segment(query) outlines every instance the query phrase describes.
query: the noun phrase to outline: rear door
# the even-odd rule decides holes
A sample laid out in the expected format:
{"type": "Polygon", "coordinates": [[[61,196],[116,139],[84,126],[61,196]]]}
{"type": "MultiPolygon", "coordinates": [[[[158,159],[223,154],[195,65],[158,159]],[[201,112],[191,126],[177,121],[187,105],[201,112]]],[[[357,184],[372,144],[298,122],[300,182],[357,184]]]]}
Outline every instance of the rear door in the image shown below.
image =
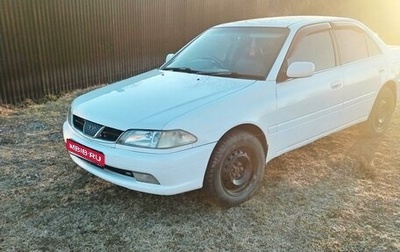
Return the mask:
{"type": "Polygon", "coordinates": [[[367,118],[371,109],[379,88],[383,83],[386,73],[386,67],[385,58],[379,47],[370,36],[369,34],[355,24],[342,22],[343,23],[334,23],[334,35],[338,48],[340,63],[342,66],[344,78],[344,88],[343,119],[345,124],[354,123],[358,122],[367,118]]]}
{"type": "Polygon", "coordinates": [[[290,49],[280,72],[277,83],[277,127],[274,135],[277,145],[274,146],[276,152],[280,154],[310,142],[324,135],[340,126],[340,115],[342,111],[343,87],[342,71],[338,65],[336,58],[336,53],[333,41],[331,25],[326,23],[306,27],[300,30],[294,39],[290,49]],[[304,78],[288,78],[285,74],[288,65],[296,61],[303,61],[315,63],[315,75],[304,78]]]}

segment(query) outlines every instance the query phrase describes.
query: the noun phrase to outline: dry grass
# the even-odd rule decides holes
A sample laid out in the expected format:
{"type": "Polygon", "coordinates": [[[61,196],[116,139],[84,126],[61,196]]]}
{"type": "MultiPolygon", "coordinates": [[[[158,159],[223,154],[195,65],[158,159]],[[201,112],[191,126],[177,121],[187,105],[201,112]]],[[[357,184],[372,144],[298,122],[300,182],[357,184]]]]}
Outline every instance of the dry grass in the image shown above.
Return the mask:
{"type": "Polygon", "coordinates": [[[229,209],[220,209],[206,203],[199,191],[168,197],[155,196],[127,190],[102,181],[79,168],[72,162],[64,149],[61,130],[68,104],[79,91],[43,104],[30,104],[22,108],[0,108],[0,210],[2,214],[0,221],[0,250],[9,251],[77,251],[81,250],[94,251],[104,250],[133,251],[364,251],[400,251],[400,108],[396,110],[395,117],[386,136],[379,139],[366,139],[359,136],[356,129],[350,129],[333,135],[275,159],[268,165],[262,188],[251,200],[240,206],[229,209]]]}

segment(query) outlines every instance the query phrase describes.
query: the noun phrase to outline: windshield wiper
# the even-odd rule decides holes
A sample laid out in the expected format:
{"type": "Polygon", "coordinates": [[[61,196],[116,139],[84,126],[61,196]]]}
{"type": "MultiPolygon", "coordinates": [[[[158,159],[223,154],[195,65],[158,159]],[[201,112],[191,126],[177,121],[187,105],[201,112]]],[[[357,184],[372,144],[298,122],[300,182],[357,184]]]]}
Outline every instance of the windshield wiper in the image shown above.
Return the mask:
{"type": "Polygon", "coordinates": [[[186,67],[166,67],[168,68],[164,68],[161,70],[173,71],[177,72],[192,73],[198,73],[199,71],[191,69],[192,68],[186,67]]]}
{"type": "Polygon", "coordinates": [[[263,80],[266,78],[263,76],[259,75],[245,74],[237,72],[227,71],[204,71],[202,72],[198,72],[198,74],[214,76],[227,77],[243,79],[250,79],[259,80],[263,80]]]}
{"type": "Polygon", "coordinates": [[[228,70],[216,71],[204,71],[194,70],[188,67],[167,67],[160,70],[174,71],[177,72],[191,73],[205,75],[215,76],[226,77],[243,79],[264,80],[266,80],[264,76],[248,74],[245,74],[237,72],[233,72],[228,70]]]}

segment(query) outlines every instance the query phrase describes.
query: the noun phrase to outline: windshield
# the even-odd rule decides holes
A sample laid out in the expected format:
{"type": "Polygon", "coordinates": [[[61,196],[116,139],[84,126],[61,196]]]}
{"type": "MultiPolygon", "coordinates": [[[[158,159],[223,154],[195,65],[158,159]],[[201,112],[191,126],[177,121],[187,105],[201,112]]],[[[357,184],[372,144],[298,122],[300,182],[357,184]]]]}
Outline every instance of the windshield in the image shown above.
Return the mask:
{"type": "Polygon", "coordinates": [[[283,28],[238,27],[221,27],[209,29],[180,51],[175,57],[164,65],[161,69],[164,70],[178,71],[192,73],[222,76],[239,78],[254,79],[265,79],[273,64],[288,34],[288,29],[283,28]]]}

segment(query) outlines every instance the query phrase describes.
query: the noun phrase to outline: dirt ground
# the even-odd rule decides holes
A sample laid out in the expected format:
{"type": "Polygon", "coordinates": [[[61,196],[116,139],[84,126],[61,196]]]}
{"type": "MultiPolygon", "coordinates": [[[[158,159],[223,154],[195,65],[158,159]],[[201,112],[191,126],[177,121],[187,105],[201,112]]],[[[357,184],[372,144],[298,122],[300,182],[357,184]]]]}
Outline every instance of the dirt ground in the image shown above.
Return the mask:
{"type": "Polygon", "coordinates": [[[268,164],[262,187],[251,200],[237,207],[224,209],[208,204],[200,190],[174,196],[164,197],[135,192],[111,184],[93,176],[75,165],[65,151],[61,129],[69,104],[73,97],[85,91],[78,91],[41,104],[27,103],[22,107],[0,107],[0,251],[129,251],[364,251],[400,251],[400,109],[398,105],[390,129],[384,137],[370,139],[361,137],[356,128],[345,130],[277,158],[268,164]]]}

